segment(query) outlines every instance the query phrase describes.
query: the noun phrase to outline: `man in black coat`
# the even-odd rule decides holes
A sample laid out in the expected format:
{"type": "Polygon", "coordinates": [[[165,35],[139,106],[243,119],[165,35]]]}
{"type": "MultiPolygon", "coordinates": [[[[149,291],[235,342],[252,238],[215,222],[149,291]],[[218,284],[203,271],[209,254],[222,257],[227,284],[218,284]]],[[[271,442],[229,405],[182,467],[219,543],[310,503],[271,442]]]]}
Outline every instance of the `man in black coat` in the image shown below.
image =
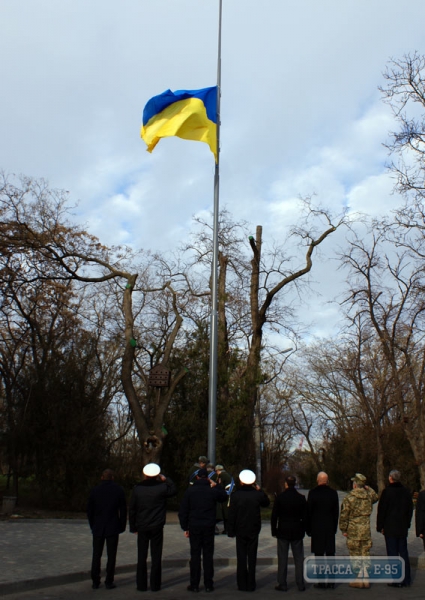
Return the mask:
{"type": "Polygon", "coordinates": [[[411,577],[410,566],[407,543],[408,530],[410,527],[413,511],[413,502],[410,492],[400,483],[401,475],[398,470],[392,470],[389,474],[389,485],[383,490],[378,504],[377,517],[377,531],[381,533],[385,536],[386,547],[388,556],[399,556],[403,558],[405,562],[405,577],[402,583],[388,584],[394,587],[406,587],[411,585],[411,577]]]}
{"type": "Polygon", "coordinates": [[[228,498],[226,491],[209,478],[206,468],[200,468],[192,485],[188,487],[182,500],[179,511],[179,520],[185,536],[190,540],[190,583],[187,589],[193,592],[199,592],[199,587],[201,576],[201,553],[203,558],[204,582],[206,592],[214,591],[213,577],[214,573],[213,562],[216,514],[216,502],[226,502],[228,498]]]}
{"type": "Polygon", "coordinates": [[[287,573],[289,546],[291,548],[295,566],[295,575],[296,581],[299,591],[305,591],[305,586],[303,576],[303,565],[304,557],[303,540],[305,533],[307,517],[307,504],[305,496],[299,493],[295,488],[296,478],[292,476],[288,476],[285,481],[285,490],[276,497],[273,507],[271,521],[271,528],[272,536],[277,538],[278,570],[278,585],[274,588],[278,591],[287,591],[287,573]]]}
{"type": "Polygon", "coordinates": [[[91,491],[87,507],[87,516],[93,536],[93,549],[91,573],[93,590],[99,588],[100,584],[101,558],[105,541],[107,550],[107,559],[105,587],[111,589],[115,588],[114,577],[119,534],[125,531],[127,515],[126,499],[123,489],[113,481],[114,477],[112,470],[106,468],[101,477],[101,483],[91,491]]]}
{"type": "Polygon", "coordinates": [[[270,501],[268,497],[255,482],[256,478],[255,474],[249,470],[244,470],[238,475],[241,487],[231,494],[227,527],[229,537],[236,537],[237,569],[237,581],[238,589],[242,591],[254,591],[256,587],[255,573],[259,533],[261,529],[261,507],[269,507],[270,501]]]}
{"type": "MultiPolygon", "coordinates": [[[[339,501],[337,491],[329,487],[328,476],[324,471],[318,473],[317,478],[317,486],[309,492],[307,501],[308,509],[308,518],[306,530],[307,534],[311,537],[311,552],[318,556],[335,556],[336,547],[335,544],[335,536],[337,532],[339,515],[339,501]]],[[[315,583],[315,587],[325,587],[334,588],[334,583],[315,583]]]]}
{"type": "Polygon", "coordinates": [[[150,463],[143,468],[144,480],[134,487],[130,501],[129,510],[129,520],[130,532],[137,534],[138,560],[136,578],[137,591],[147,591],[147,560],[149,545],[151,552],[151,561],[150,584],[151,591],[159,591],[161,587],[161,577],[162,571],[161,566],[163,542],[163,530],[166,519],[166,499],[177,494],[173,481],[160,473],[160,466],[154,463],[150,463]]]}
{"type": "Polygon", "coordinates": [[[424,548],[425,551],[425,490],[422,490],[418,495],[416,505],[415,518],[416,532],[416,536],[421,538],[423,542],[424,548]]]}

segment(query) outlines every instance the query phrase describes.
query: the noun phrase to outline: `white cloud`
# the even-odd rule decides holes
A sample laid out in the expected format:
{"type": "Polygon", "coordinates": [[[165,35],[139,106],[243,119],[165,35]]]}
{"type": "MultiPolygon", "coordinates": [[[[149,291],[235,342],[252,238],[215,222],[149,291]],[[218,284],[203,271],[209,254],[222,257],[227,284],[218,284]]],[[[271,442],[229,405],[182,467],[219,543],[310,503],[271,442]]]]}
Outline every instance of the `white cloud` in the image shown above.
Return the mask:
{"type": "MultiPolygon", "coordinates": [[[[142,109],[147,99],[167,88],[198,88],[216,83],[218,1],[182,0],[60,0],[4,0],[2,4],[2,35],[0,39],[0,74],[3,92],[0,102],[0,167],[8,171],[47,178],[53,186],[69,189],[73,200],[80,200],[77,214],[104,243],[126,243],[152,250],[174,248],[186,237],[193,214],[212,209],[214,164],[207,146],[174,139],[163,140],[150,156],[139,136],[142,109]]],[[[296,198],[315,193],[319,202],[336,210],[348,204],[352,211],[366,210],[375,214],[388,209],[397,202],[385,166],[386,152],[382,145],[393,126],[388,108],[381,103],[377,89],[388,58],[423,48],[423,26],[425,11],[423,0],[373,0],[334,0],[286,2],[279,0],[235,0],[223,3],[221,202],[238,218],[264,226],[264,236],[280,239],[297,214],[296,198]]],[[[318,268],[314,277],[326,281],[326,297],[332,297],[336,276],[318,268]]]]}

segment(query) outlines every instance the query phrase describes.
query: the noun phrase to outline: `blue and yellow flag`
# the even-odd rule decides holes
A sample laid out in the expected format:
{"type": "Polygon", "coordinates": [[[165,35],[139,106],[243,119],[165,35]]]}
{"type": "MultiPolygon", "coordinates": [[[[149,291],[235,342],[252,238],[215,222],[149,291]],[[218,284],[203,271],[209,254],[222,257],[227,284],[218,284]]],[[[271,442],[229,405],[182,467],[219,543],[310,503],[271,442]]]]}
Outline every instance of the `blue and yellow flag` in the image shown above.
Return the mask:
{"type": "Polygon", "coordinates": [[[150,153],[162,137],[176,136],[184,139],[207,142],[217,161],[217,86],[197,90],[179,90],[174,92],[168,90],[150,99],[145,106],[143,113],[143,123],[141,129],[141,136],[147,144],[147,149],[150,153]]]}

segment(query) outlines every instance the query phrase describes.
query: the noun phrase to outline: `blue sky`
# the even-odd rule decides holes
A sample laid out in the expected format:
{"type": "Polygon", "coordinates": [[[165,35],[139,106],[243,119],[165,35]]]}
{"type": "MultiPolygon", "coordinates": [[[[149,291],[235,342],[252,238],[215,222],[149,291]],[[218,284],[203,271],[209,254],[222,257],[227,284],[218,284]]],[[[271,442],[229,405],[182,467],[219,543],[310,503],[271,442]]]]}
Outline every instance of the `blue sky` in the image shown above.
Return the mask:
{"type": "MultiPolygon", "coordinates": [[[[151,156],[139,136],[142,110],[147,99],[167,89],[196,89],[216,84],[218,0],[3,0],[1,5],[0,74],[3,92],[0,99],[0,169],[48,179],[52,186],[70,190],[72,202],[79,201],[78,218],[106,244],[124,243],[154,251],[174,248],[187,237],[193,215],[203,215],[212,209],[214,160],[207,145],[175,139],[162,140],[151,156]]],[[[221,202],[235,217],[263,227],[265,239],[281,239],[298,214],[297,197],[316,193],[317,201],[337,211],[347,204],[351,210],[377,214],[391,209],[398,200],[391,193],[393,183],[385,169],[386,151],[382,145],[394,124],[388,107],[382,103],[378,89],[387,61],[413,51],[424,52],[425,1],[421,0],[296,0],[223,0],[221,174],[221,202]]],[[[341,236],[326,248],[326,255],[314,272],[313,294],[321,293],[324,300],[305,311],[319,323],[332,322],[337,312],[325,302],[334,297],[341,284],[334,273],[333,247],[344,242],[341,236]]]]}

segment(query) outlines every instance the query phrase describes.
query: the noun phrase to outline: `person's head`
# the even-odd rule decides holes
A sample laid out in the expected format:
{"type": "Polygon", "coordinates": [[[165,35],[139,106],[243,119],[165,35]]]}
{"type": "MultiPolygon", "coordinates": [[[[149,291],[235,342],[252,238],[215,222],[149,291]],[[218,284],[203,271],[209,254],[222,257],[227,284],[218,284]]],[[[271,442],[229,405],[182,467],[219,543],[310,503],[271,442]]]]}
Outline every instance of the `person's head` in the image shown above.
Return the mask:
{"type": "Polygon", "coordinates": [[[220,475],[223,470],[224,472],[224,466],[220,464],[217,464],[215,467],[215,469],[216,473],[220,475]]]}
{"type": "Polygon", "coordinates": [[[208,472],[211,473],[214,471],[214,465],[212,463],[208,463],[206,467],[208,472]]]}
{"type": "Polygon", "coordinates": [[[254,472],[250,470],[246,469],[242,470],[239,474],[239,479],[241,484],[244,485],[248,486],[254,484],[256,480],[256,476],[254,472]]]}
{"type": "Polygon", "coordinates": [[[208,472],[206,468],[200,468],[197,473],[196,477],[198,478],[196,479],[208,479],[208,472]]]}
{"type": "Polygon", "coordinates": [[[357,473],[356,473],[354,477],[350,478],[353,483],[353,487],[356,488],[364,488],[364,487],[366,483],[366,478],[363,474],[357,473]]]}
{"type": "Polygon", "coordinates": [[[393,483],[400,482],[401,478],[401,474],[400,471],[396,470],[392,470],[389,474],[389,479],[390,483],[393,483]]]}
{"type": "Polygon", "coordinates": [[[323,471],[322,471],[318,473],[317,478],[317,484],[320,485],[327,485],[329,480],[327,473],[323,471]]]}
{"type": "Polygon", "coordinates": [[[201,468],[206,468],[206,467],[208,463],[209,462],[207,457],[205,456],[199,456],[198,461],[199,464],[201,468]]]}
{"type": "Polygon", "coordinates": [[[108,481],[110,481],[114,479],[114,472],[110,469],[108,468],[104,470],[101,476],[101,480],[108,481]]]}
{"type": "Polygon", "coordinates": [[[296,478],[293,476],[287,476],[285,480],[285,487],[286,489],[290,488],[294,488],[296,483],[296,478]]]}
{"type": "Polygon", "coordinates": [[[155,463],[148,463],[148,464],[144,466],[143,471],[144,476],[147,478],[155,478],[159,475],[160,471],[160,466],[155,463]]]}

